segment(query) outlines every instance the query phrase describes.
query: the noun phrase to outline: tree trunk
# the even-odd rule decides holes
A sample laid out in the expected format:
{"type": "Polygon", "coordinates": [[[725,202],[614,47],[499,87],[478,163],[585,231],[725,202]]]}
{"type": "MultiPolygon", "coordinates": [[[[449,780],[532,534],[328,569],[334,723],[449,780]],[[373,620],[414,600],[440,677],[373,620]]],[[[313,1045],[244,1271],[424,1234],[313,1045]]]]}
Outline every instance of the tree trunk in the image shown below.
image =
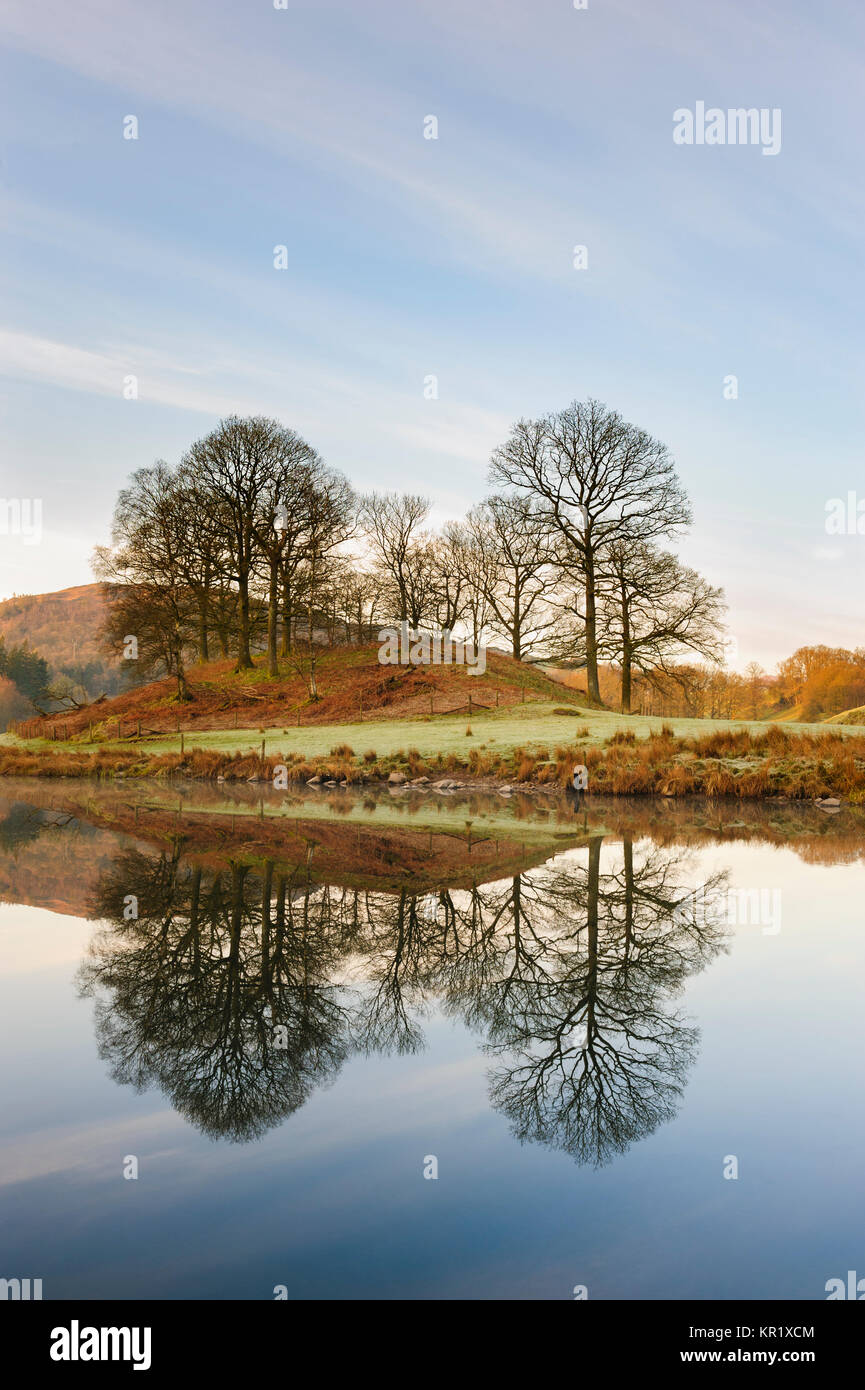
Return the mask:
{"type": "Polygon", "coordinates": [[[240,617],[238,639],[238,648],[236,670],[251,669],[253,665],[250,649],[250,610],[248,577],[244,575],[239,584],[239,603],[240,617]]]}
{"type": "Polygon", "coordinates": [[[621,689],[621,713],[626,714],[631,714],[632,684],[632,649],[627,594],[623,588],[622,593],[622,666],[621,689]]]}
{"type": "Polygon", "coordinates": [[[290,654],[292,646],[291,617],[291,585],[289,579],[284,577],[282,592],[282,612],[283,622],[281,646],[281,655],[286,656],[290,654]]]}
{"type": "Polygon", "coordinates": [[[521,660],[521,631],[522,623],[520,607],[519,587],[515,586],[512,629],[512,655],[514,659],[521,660]]]}
{"type": "Polygon", "coordinates": [[[631,657],[629,652],[626,652],[623,658],[622,673],[621,706],[621,712],[624,714],[631,714],[632,684],[631,657]]]}
{"type": "Polygon", "coordinates": [[[271,559],[269,578],[268,611],[268,672],[271,677],[278,677],[279,673],[277,646],[278,612],[278,561],[271,559]]]}
{"type": "Polygon", "coordinates": [[[319,697],[317,688],[316,673],[316,658],[313,628],[314,615],[311,602],[307,608],[307,614],[308,630],[307,635],[309,647],[309,669],[308,686],[310,701],[317,701],[319,697]]]}
{"type": "Polygon", "coordinates": [[[587,679],[587,691],[589,698],[600,704],[601,700],[599,686],[596,623],[595,580],[593,550],[587,548],[585,554],[585,624],[587,679]]]}

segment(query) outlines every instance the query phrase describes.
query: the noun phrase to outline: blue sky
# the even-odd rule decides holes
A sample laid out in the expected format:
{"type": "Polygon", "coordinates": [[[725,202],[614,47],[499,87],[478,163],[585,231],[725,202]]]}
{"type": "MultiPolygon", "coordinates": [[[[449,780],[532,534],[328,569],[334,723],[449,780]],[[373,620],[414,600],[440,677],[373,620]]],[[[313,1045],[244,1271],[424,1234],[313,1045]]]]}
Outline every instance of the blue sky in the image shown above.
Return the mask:
{"type": "Polygon", "coordinates": [[[579,12],[569,0],[421,0],[367,4],[260,0],[4,1],[0,366],[1,496],[43,499],[43,542],[0,536],[0,596],[88,582],[91,547],[106,539],[115,494],[131,471],[160,457],[173,461],[224,413],[266,411],[298,429],[359,486],[427,491],[442,521],[484,496],[488,456],[514,420],[593,394],[666,441],[696,510],[683,556],[726,589],[740,665],[754,657],[769,666],[802,642],[862,643],[863,537],[825,535],[825,502],[865,486],[862,465],[862,104],[865,13],[856,3],[707,3],[703,0],[592,0],[579,12]],[[776,158],[753,146],[675,146],[673,110],[706,106],[781,108],[783,143],[776,158]],[[123,140],[123,118],[138,117],[139,140],[123,140]],[[573,269],[574,245],[588,246],[588,270],[573,269]],[[273,269],[273,246],[288,247],[288,270],[273,269]],[[138,377],[139,399],[123,400],[125,376],[138,377]],[[738,377],[738,400],[723,399],[726,375],[738,377]],[[438,377],[439,399],[424,399],[424,377],[438,377]],[[438,140],[423,139],[425,116],[438,118],[438,140]]]}

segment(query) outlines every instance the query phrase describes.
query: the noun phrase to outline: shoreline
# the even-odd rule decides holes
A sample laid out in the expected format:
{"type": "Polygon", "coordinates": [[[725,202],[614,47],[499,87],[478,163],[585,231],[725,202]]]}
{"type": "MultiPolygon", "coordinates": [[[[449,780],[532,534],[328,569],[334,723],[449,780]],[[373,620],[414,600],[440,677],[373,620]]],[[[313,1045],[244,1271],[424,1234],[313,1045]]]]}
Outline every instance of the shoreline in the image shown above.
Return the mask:
{"type": "Polygon", "coordinates": [[[461,791],[503,796],[568,797],[576,802],[596,796],[690,798],[702,801],[752,801],[813,803],[828,812],[865,802],[865,760],[839,751],[834,761],[822,748],[805,758],[801,749],[784,749],[789,756],[697,756],[684,742],[670,739],[655,749],[622,741],[603,747],[556,748],[556,757],[537,758],[527,749],[497,758],[495,768],[480,770],[475,759],[452,754],[423,758],[412,751],[378,759],[371,765],[336,747],[330,757],[307,758],[294,754],[257,755],[193,749],[183,753],[147,753],[140,749],[53,752],[8,746],[0,749],[0,785],[6,779],[165,782],[272,785],[276,790],[325,790],[384,788],[393,794],[407,791],[436,796],[461,791]],[[575,793],[570,782],[575,764],[586,769],[587,788],[575,793]]]}

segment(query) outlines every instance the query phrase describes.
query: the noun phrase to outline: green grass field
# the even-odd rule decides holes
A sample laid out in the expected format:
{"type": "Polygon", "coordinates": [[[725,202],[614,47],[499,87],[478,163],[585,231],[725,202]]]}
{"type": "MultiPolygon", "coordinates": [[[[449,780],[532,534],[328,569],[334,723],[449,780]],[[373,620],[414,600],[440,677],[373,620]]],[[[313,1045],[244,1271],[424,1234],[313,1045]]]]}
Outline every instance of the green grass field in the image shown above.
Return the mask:
{"type": "MultiPolygon", "coordinates": [[[[424,759],[450,753],[466,755],[472,747],[508,754],[518,747],[533,750],[574,743],[579,731],[589,729],[579,742],[601,745],[620,729],[628,729],[641,739],[669,724],[678,737],[693,737],[724,729],[747,729],[757,735],[772,727],[764,722],[633,716],[571,708],[566,714],[555,714],[555,704],[531,703],[471,715],[471,736],[466,735],[467,715],[378,720],[317,726],[192,732],[184,732],[184,749],[202,748],[231,754],[259,752],[264,738],[266,755],[272,756],[280,752],[299,754],[312,758],[327,756],[337,745],[348,744],[359,759],[369,749],[386,758],[401,750],[416,749],[424,759]]],[[[22,741],[11,735],[2,735],[2,744],[55,753],[136,747],[151,753],[176,753],[180,747],[180,734],[144,738],[138,743],[106,741],[95,744],[41,740],[22,741]]],[[[789,722],[784,727],[789,732],[861,734],[863,726],[789,722]]]]}

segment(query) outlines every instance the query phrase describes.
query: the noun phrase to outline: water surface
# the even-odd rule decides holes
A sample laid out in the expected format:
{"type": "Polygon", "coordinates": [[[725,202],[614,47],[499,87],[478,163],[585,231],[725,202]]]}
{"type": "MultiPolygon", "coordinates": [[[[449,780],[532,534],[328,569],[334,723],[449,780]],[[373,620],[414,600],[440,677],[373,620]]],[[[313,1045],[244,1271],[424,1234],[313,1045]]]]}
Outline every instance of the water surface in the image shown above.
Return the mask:
{"type": "Polygon", "coordinates": [[[0,788],[0,999],[5,1063],[0,1084],[0,1221],[5,1277],[43,1278],[44,1297],[269,1299],[282,1286],[290,1298],[571,1298],[578,1284],[593,1298],[825,1298],[826,1280],[863,1266],[861,1054],[863,823],[854,807],[831,818],[811,806],[588,802],[411,793],[279,795],[265,788],[5,783],[0,788]]]}

